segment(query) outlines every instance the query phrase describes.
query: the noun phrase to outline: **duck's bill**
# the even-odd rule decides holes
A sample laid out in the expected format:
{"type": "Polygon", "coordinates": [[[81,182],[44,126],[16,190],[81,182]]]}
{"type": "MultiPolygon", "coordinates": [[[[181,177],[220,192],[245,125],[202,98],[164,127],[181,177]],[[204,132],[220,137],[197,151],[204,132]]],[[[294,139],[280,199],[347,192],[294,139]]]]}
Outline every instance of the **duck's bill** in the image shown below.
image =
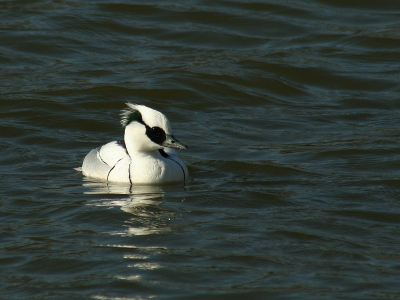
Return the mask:
{"type": "Polygon", "coordinates": [[[166,134],[166,138],[164,142],[161,144],[162,146],[171,148],[187,150],[187,146],[181,143],[172,135],[166,134]]]}

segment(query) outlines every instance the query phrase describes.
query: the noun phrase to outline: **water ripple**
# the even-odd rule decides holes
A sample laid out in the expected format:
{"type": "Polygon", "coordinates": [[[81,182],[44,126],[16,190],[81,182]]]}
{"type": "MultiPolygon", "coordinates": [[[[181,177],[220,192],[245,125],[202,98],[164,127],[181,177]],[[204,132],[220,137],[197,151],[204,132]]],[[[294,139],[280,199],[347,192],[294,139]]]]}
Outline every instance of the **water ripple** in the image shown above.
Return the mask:
{"type": "Polygon", "coordinates": [[[399,248],[399,132],[397,124],[399,107],[398,6],[397,1],[334,1],[330,0],[249,2],[245,1],[188,1],[181,3],[162,1],[38,1],[4,1],[0,3],[0,61],[1,67],[0,155],[2,188],[0,209],[2,297],[9,299],[65,298],[128,299],[171,298],[175,299],[278,298],[336,299],[398,298],[399,248]],[[175,132],[190,148],[180,156],[188,163],[191,179],[186,187],[131,187],[86,180],[75,169],[89,150],[124,136],[119,121],[120,111],[127,101],[148,105],[166,113],[175,132]]]}

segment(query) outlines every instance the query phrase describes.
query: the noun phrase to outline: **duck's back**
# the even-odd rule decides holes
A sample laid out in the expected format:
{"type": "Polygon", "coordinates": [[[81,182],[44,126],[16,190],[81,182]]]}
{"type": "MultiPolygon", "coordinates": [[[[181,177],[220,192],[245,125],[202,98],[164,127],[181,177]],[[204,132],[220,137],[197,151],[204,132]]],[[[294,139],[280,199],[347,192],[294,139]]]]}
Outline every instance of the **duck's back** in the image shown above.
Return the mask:
{"type": "Polygon", "coordinates": [[[102,147],[91,150],[84,159],[82,167],[82,171],[83,175],[94,178],[108,181],[123,182],[129,183],[129,170],[130,158],[124,146],[121,142],[114,141],[102,146],[102,147]]]}

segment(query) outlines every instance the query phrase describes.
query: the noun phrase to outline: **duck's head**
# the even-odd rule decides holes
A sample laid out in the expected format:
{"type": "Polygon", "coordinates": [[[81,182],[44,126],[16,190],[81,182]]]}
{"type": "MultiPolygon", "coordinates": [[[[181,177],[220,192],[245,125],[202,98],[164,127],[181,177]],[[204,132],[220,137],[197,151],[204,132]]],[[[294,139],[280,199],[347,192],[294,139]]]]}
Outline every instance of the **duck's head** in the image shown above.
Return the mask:
{"type": "Polygon", "coordinates": [[[164,148],[165,147],[180,149],[187,149],[187,146],[179,142],[172,134],[171,127],[168,120],[165,115],[160,112],[145,106],[130,103],[126,103],[128,107],[127,109],[122,111],[121,123],[125,130],[125,141],[128,150],[139,151],[151,151],[164,148]]]}

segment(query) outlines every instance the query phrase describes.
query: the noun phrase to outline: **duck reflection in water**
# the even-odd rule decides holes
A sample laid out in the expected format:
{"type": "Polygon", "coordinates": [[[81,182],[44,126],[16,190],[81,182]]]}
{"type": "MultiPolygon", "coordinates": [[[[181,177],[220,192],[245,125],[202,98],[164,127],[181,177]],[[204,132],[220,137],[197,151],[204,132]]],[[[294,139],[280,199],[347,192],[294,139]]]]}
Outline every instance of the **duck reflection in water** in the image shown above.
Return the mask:
{"type": "Polygon", "coordinates": [[[87,180],[83,185],[87,189],[83,194],[89,194],[104,195],[101,198],[89,201],[86,205],[94,206],[98,206],[110,208],[119,208],[124,212],[133,216],[129,219],[124,221],[122,226],[126,230],[113,232],[109,234],[126,236],[141,235],[157,234],[170,231],[169,222],[175,218],[176,212],[168,211],[165,207],[161,208],[162,200],[166,192],[181,192],[184,190],[182,186],[156,186],[144,185],[132,186],[113,183],[91,181],[87,180]]]}

